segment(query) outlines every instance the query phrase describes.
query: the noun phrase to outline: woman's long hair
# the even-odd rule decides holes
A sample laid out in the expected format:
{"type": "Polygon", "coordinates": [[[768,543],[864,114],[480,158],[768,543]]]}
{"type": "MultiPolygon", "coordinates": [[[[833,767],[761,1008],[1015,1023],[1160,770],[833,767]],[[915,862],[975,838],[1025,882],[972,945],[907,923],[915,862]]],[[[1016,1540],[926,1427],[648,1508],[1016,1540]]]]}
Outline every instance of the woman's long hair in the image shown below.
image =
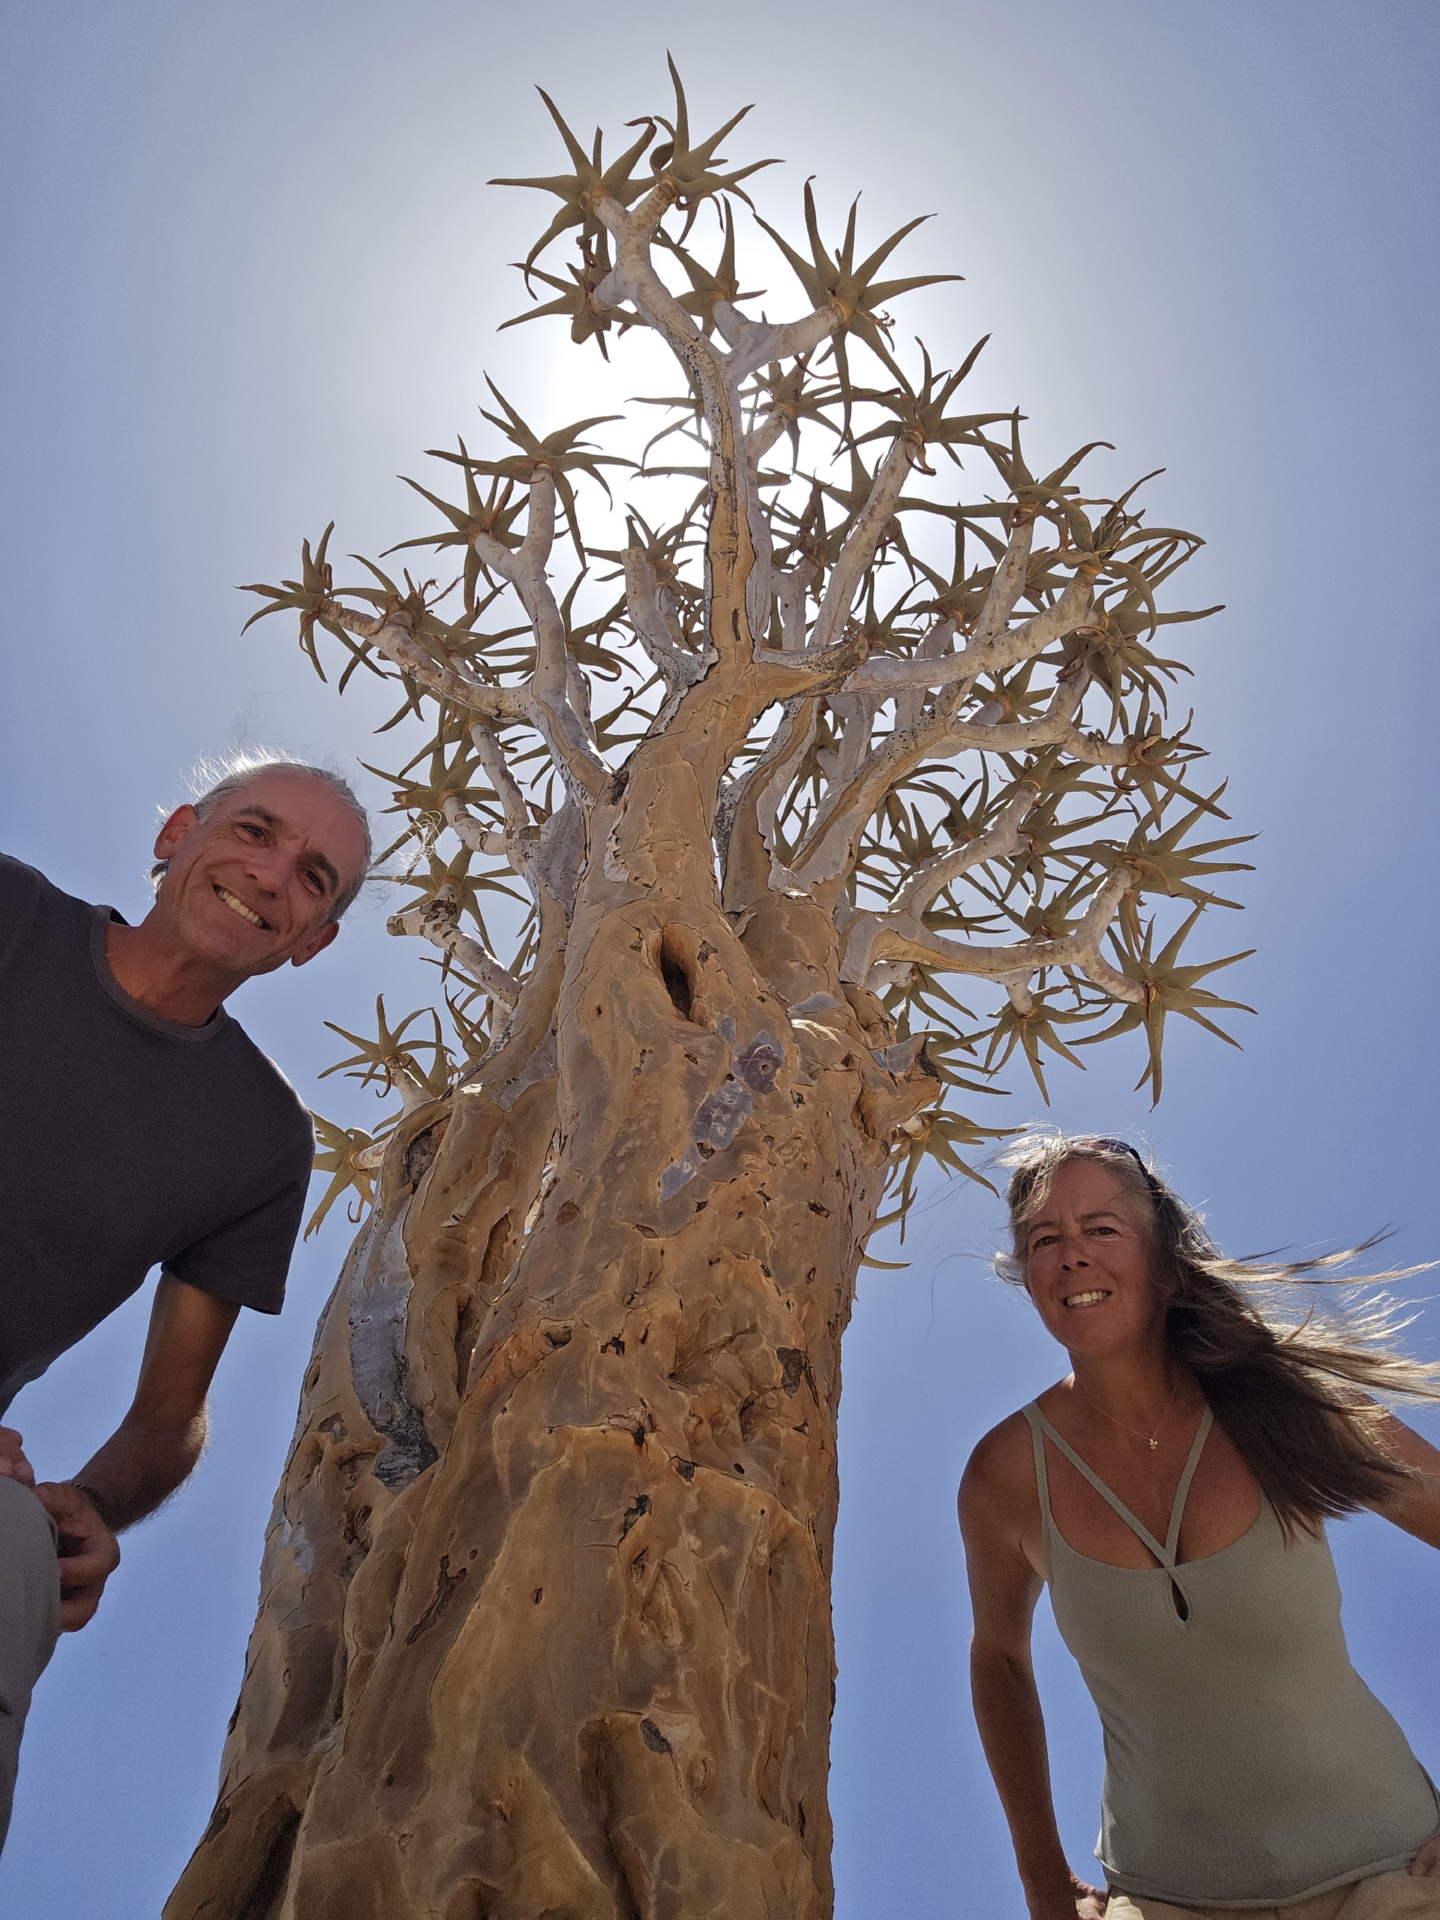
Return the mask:
{"type": "MultiPolygon", "coordinates": [[[[1413,1472],[1392,1453],[1384,1438],[1384,1410],[1370,1396],[1440,1402],[1440,1365],[1411,1360],[1394,1345],[1401,1325],[1389,1300],[1349,1303],[1323,1316],[1312,1306],[1297,1319],[1275,1309],[1282,1290],[1317,1281],[1348,1283],[1332,1270],[1372,1244],[1301,1262],[1228,1259],[1213,1246],[1198,1215],[1127,1145],[1121,1141],[1056,1133],[1031,1134],[999,1156],[1012,1169],[1007,1194],[1014,1251],[997,1257],[996,1268],[1008,1282],[1024,1285],[1027,1226],[1045,1200],[1060,1166],[1076,1160],[1101,1164],[1125,1190],[1148,1229],[1152,1281],[1168,1293],[1167,1328],[1172,1350],[1197,1378],[1216,1418],[1256,1477],[1288,1534],[1387,1500],[1413,1472]]],[[[1422,1268],[1365,1276],[1366,1287],[1408,1277],[1422,1268]]]]}

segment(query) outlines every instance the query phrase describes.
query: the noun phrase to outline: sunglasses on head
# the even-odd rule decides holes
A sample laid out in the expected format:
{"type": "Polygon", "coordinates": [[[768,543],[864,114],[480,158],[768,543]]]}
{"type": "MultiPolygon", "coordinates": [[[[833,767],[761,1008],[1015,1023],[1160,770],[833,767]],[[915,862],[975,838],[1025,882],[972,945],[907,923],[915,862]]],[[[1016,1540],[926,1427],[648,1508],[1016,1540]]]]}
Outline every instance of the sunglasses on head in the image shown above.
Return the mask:
{"type": "Polygon", "coordinates": [[[1115,1137],[1093,1136],[1085,1139],[1081,1144],[1109,1152],[1127,1155],[1132,1158],[1139,1167],[1147,1182],[1154,1189],[1157,1183],[1140,1152],[1131,1143],[1115,1137]]]}

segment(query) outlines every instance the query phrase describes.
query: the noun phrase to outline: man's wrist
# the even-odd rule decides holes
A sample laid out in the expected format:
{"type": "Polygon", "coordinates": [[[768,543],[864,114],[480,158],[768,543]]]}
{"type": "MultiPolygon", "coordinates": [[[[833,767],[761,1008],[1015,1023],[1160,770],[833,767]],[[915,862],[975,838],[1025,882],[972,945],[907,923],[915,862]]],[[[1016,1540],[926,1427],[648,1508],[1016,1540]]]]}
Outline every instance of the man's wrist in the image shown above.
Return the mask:
{"type": "Polygon", "coordinates": [[[85,1496],[108,1529],[113,1533],[118,1531],[115,1515],[108,1499],[90,1484],[77,1480],[66,1483],[85,1496]]]}

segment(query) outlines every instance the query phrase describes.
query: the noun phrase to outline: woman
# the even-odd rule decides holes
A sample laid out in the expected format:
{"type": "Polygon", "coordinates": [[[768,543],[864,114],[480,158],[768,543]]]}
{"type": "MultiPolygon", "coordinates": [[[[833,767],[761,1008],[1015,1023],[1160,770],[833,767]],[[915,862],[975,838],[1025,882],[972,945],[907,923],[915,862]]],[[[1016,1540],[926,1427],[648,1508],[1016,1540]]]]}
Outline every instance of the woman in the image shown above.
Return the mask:
{"type": "Polygon", "coordinates": [[[974,1607],[972,1693],[982,1741],[1009,1822],[1031,1920],[1177,1920],[1184,1914],[1282,1908],[1284,1920],[1440,1920],[1440,1800],[1394,1721],[1356,1675],[1346,1652],[1324,1520],[1368,1506],[1429,1544],[1440,1547],[1440,1452],[1376,1405],[1368,1391],[1440,1400],[1440,1371],[1394,1355],[1377,1318],[1292,1326],[1270,1317],[1253,1293],[1255,1283],[1297,1281],[1321,1265],[1263,1266],[1222,1259],[1191,1212],[1121,1140],[1033,1137],[1007,1156],[1013,1256],[998,1263],[1025,1291],[1070,1358],[1072,1373],[984,1437],[969,1460],[959,1498],[974,1607]],[[1106,1768],[1100,1843],[1109,1897],[1072,1876],[1058,1838],[1030,1646],[1032,1611],[1046,1581],[1061,1634],[1080,1665],[1104,1724],[1106,1768]]]}

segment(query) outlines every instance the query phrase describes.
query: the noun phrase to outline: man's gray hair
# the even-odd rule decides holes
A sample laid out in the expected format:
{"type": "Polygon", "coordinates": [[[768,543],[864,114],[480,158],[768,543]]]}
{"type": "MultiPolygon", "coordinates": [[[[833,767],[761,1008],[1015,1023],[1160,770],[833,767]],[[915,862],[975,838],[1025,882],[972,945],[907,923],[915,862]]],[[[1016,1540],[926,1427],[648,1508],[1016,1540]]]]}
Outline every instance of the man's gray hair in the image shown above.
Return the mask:
{"type": "MultiPolygon", "coordinates": [[[[222,756],[199,761],[190,777],[193,804],[198,819],[204,820],[224,797],[242,789],[271,768],[302,773],[321,781],[348,806],[361,830],[366,854],[360,872],[338,893],[329,918],[338,921],[360,893],[373,858],[373,840],[367,811],[347,779],[331,768],[308,763],[279,749],[235,749],[222,756]]],[[[168,860],[154,863],[149,874],[157,890],[168,868],[168,860]]]]}

